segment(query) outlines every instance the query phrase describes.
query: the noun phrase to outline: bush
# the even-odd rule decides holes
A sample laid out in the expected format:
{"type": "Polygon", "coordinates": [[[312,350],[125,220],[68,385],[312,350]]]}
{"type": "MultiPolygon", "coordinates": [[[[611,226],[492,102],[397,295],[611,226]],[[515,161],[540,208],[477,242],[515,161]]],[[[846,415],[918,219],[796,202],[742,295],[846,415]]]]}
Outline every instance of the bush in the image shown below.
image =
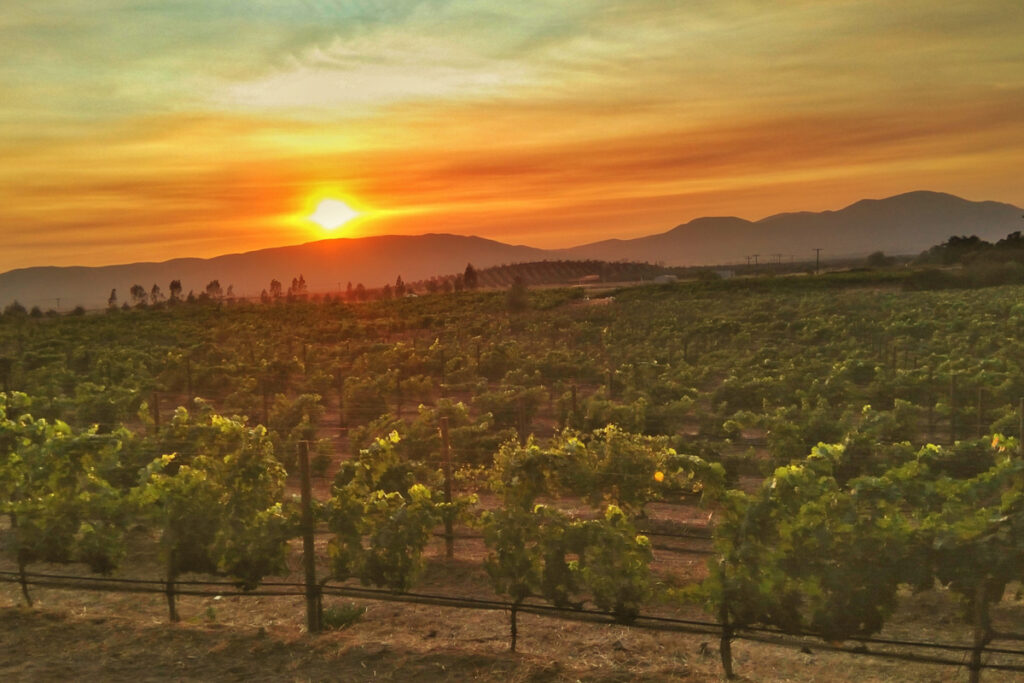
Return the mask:
{"type": "Polygon", "coordinates": [[[324,630],[343,630],[350,627],[359,622],[366,611],[366,607],[352,603],[342,604],[342,605],[326,607],[321,616],[321,625],[324,630]]]}

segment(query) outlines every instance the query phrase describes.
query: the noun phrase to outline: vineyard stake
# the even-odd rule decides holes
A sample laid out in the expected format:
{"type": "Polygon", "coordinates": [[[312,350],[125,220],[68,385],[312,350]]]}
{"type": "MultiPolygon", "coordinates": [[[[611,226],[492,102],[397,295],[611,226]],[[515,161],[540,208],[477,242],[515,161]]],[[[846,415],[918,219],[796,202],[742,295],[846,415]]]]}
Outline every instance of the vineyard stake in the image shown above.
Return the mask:
{"type": "Polygon", "coordinates": [[[1018,433],[1018,454],[1024,457],[1024,397],[1019,400],[1018,418],[1019,416],[1018,433]]]}
{"type": "Polygon", "coordinates": [[[983,387],[979,386],[977,392],[977,415],[976,436],[980,439],[983,435],[983,387]]]}
{"type": "Polygon", "coordinates": [[[302,524],[303,546],[303,561],[305,573],[305,591],[307,615],[307,632],[317,634],[320,630],[320,589],[316,580],[314,526],[308,452],[308,442],[302,441],[299,445],[299,456],[301,487],[302,524]]]}
{"type": "Polygon", "coordinates": [[[957,409],[956,394],[956,374],[951,372],[950,379],[950,444],[953,445],[956,441],[956,429],[957,425],[956,414],[957,409]]]}
{"type": "Polygon", "coordinates": [[[452,503],[452,469],[450,445],[447,417],[440,417],[440,429],[444,483],[444,500],[449,506],[444,515],[446,556],[449,560],[454,558],[454,540],[453,523],[450,504],[452,503]]]}
{"type": "Polygon", "coordinates": [[[159,435],[160,427],[160,421],[159,392],[155,390],[152,393],[152,415],[154,423],[154,435],[159,435]]]}

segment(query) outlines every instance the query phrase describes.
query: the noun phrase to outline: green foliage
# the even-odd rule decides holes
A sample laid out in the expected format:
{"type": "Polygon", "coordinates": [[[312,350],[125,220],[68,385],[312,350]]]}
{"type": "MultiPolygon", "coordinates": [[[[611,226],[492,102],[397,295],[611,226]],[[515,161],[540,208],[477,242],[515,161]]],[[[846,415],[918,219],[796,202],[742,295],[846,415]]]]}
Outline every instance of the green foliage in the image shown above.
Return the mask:
{"type": "Polygon", "coordinates": [[[321,624],[324,629],[329,630],[344,630],[358,623],[362,618],[366,611],[366,607],[352,603],[336,605],[328,606],[324,608],[321,616],[321,624]]]}
{"type": "Polygon", "coordinates": [[[434,528],[446,513],[450,514],[472,503],[473,499],[464,499],[450,505],[437,500],[438,496],[422,481],[436,481],[436,473],[423,466],[403,460],[395,449],[400,440],[396,431],[385,438],[378,439],[361,453],[358,460],[346,462],[336,477],[331,499],[327,503],[328,526],[335,535],[329,545],[333,576],[341,580],[355,577],[365,584],[387,587],[396,591],[409,590],[422,564],[421,556],[434,528]]]}
{"type": "Polygon", "coordinates": [[[171,578],[183,572],[223,573],[235,579],[239,586],[247,590],[255,588],[264,576],[283,572],[286,568],[287,539],[295,535],[295,522],[285,511],[282,503],[286,474],[283,467],[273,454],[273,447],[264,427],[249,428],[241,421],[201,410],[195,417],[180,407],[176,412],[173,426],[174,438],[192,448],[188,464],[179,464],[174,453],[164,455],[151,466],[143,483],[135,492],[135,499],[142,513],[148,516],[161,531],[160,544],[171,578]]]}
{"type": "Polygon", "coordinates": [[[94,571],[109,573],[124,555],[123,532],[126,520],[124,495],[104,478],[103,473],[117,459],[120,443],[118,438],[99,436],[94,429],[76,434],[66,423],[36,419],[29,412],[31,404],[27,396],[18,393],[0,394],[0,513],[10,516],[11,528],[4,536],[3,548],[23,568],[32,562],[84,562],[94,571]]]}

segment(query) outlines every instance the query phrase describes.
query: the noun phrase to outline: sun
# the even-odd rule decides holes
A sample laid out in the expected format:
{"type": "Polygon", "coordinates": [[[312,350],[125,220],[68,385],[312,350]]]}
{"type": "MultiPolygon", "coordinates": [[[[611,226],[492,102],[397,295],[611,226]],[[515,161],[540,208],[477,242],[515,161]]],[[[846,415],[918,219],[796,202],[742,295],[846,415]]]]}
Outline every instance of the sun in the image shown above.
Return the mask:
{"type": "Polygon", "coordinates": [[[308,216],[309,220],[319,225],[325,230],[332,231],[360,215],[358,212],[341,200],[330,198],[320,200],[313,213],[308,216]]]}

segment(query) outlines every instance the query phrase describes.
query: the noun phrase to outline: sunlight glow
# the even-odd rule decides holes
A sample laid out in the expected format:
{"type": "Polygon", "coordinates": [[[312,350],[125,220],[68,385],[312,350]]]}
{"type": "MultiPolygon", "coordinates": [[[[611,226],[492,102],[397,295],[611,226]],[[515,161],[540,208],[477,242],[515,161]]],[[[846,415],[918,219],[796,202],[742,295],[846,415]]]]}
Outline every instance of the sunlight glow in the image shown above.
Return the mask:
{"type": "Polygon", "coordinates": [[[359,213],[341,200],[326,198],[319,202],[313,213],[308,216],[309,220],[319,225],[326,230],[332,231],[357,217],[359,213]]]}

